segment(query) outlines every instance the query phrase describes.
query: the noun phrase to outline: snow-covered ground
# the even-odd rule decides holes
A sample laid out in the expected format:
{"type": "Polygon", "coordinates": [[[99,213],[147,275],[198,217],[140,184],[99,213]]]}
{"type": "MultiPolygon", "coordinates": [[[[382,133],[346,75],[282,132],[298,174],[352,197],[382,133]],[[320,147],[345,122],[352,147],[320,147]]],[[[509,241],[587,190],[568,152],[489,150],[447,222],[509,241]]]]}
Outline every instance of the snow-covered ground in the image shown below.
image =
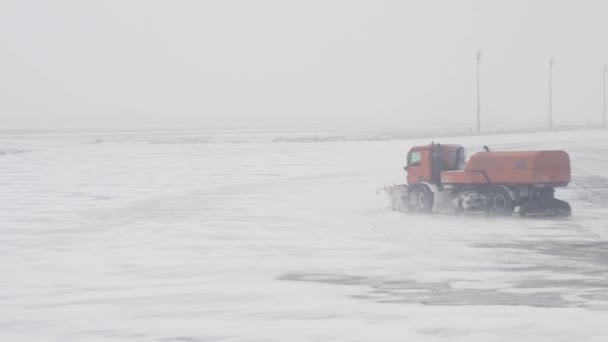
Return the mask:
{"type": "Polygon", "coordinates": [[[566,149],[571,155],[574,179],[570,187],[557,192],[558,197],[570,201],[575,215],[565,220],[534,220],[412,215],[389,211],[387,198],[376,189],[404,179],[402,168],[407,150],[413,145],[430,141],[353,138],[312,139],[308,136],[247,133],[176,133],[3,135],[0,144],[0,341],[523,341],[608,341],[608,132],[597,130],[435,139],[442,143],[463,143],[470,154],[485,144],[495,149],[566,149]]]}

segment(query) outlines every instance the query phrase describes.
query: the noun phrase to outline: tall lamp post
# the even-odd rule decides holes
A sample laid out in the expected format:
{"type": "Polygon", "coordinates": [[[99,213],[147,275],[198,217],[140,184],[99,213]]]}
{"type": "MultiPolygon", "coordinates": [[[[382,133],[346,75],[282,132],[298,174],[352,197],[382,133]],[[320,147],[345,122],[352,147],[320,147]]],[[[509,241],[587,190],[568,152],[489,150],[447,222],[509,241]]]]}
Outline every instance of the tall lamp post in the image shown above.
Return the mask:
{"type": "Polygon", "coordinates": [[[476,77],[477,83],[476,81],[477,89],[476,87],[477,101],[477,134],[481,133],[481,121],[480,123],[481,116],[481,112],[480,91],[480,66],[481,58],[482,56],[481,51],[478,50],[476,56],[476,77]]]}
{"type": "Polygon", "coordinates": [[[607,88],[606,90],[607,85],[606,80],[606,76],[608,68],[608,65],[604,65],[603,72],[603,124],[602,126],[605,130],[606,128],[606,94],[607,88]]]}
{"type": "Polygon", "coordinates": [[[549,93],[549,101],[548,112],[549,116],[548,129],[550,132],[553,128],[553,123],[552,102],[552,78],[554,61],[553,58],[550,58],[549,63],[549,93]]]}

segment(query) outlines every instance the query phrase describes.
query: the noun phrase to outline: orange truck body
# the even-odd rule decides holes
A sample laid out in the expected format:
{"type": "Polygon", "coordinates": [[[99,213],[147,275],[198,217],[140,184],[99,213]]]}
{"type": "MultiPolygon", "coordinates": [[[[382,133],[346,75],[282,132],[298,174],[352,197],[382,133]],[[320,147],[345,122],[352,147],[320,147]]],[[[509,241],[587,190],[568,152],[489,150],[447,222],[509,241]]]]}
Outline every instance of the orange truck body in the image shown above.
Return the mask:
{"type": "Polygon", "coordinates": [[[433,144],[416,146],[409,151],[407,158],[407,183],[386,188],[394,209],[428,213],[449,210],[456,212],[481,212],[494,215],[510,215],[517,210],[521,216],[568,216],[571,212],[570,204],[554,197],[555,188],[567,186],[571,179],[570,156],[564,151],[491,151],[484,145],[485,152],[474,153],[467,162],[463,147],[459,145],[433,144]]]}
{"type": "Polygon", "coordinates": [[[466,165],[465,170],[459,171],[442,171],[441,176],[442,184],[528,184],[562,186],[566,186],[571,180],[570,160],[568,154],[563,151],[526,151],[504,152],[479,152],[473,155],[466,165]]]}

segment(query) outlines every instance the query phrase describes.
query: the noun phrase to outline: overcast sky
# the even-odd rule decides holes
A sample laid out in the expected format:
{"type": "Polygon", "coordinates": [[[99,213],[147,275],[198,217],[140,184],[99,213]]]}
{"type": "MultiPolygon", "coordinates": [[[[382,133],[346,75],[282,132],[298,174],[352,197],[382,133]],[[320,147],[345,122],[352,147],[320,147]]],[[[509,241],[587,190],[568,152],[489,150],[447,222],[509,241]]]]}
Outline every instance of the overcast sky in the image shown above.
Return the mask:
{"type": "Polygon", "coordinates": [[[482,49],[482,107],[484,122],[518,121],[545,122],[547,115],[548,59],[554,56],[554,107],[556,123],[601,121],[602,68],[608,61],[608,1],[505,0],[335,1],[157,1],[143,0],[53,1],[1,0],[0,5],[0,123],[3,128],[18,129],[251,126],[300,124],[304,125],[385,123],[407,125],[422,121],[475,122],[475,50],[482,49]]]}

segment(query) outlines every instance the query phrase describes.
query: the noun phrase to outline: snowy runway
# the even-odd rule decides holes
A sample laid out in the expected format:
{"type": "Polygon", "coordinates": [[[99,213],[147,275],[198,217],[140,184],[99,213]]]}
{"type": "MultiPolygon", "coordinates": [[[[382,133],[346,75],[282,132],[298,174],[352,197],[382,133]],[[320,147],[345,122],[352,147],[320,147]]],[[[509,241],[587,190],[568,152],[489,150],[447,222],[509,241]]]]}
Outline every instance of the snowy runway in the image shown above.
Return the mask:
{"type": "Polygon", "coordinates": [[[494,149],[566,149],[571,155],[574,182],[556,195],[571,202],[574,214],[567,220],[534,220],[412,215],[389,211],[387,198],[375,192],[385,183],[402,182],[405,154],[412,145],[429,142],[417,140],[313,139],[279,139],[259,134],[181,134],[173,133],[23,136],[0,136],[0,275],[0,339],[15,341],[96,341],[405,341],[563,341],[608,339],[608,141],[605,130],[473,137],[441,139],[442,143],[463,143],[470,154],[486,143],[494,149]]]}

